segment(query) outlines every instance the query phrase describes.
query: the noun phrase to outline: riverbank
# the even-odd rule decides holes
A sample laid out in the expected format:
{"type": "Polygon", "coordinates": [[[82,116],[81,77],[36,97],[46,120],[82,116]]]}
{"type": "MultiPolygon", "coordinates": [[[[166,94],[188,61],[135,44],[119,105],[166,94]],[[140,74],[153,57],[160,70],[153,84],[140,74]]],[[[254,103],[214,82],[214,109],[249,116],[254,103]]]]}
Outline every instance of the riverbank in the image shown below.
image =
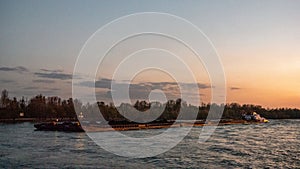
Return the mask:
{"type": "MultiPolygon", "coordinates": [[[[39,122],[50,122],[55,121],[58,119],[56,118],[13,118],[15,119],[11,118],[9,119],[0,119],[0,123],[15,123],[30,122],[36,123],[39,122]]],[[[58,120],[62,121],[76,121],[75,119],[71,118],[65,118],[61,119],[58,120]]]]}

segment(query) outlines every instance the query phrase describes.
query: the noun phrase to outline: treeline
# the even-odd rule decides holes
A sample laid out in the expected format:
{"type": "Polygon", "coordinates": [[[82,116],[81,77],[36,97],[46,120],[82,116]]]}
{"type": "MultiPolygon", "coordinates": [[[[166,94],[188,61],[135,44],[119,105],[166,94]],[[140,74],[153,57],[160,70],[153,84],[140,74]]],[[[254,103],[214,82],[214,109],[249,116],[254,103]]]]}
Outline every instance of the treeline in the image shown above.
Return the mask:
{"type": "MultiPolygon", "coordinates": [[[[180,99],[175,100],[170,100],[166,103],[162,104],[157,102],[150,103],[145,101],[138,101],[133,105],[128,104],[124,103],[117,107],[111,104],[105,104],[104,102],[100,102],[96,105],[90,105],[90,107],[99,107],[105,119],[109,121],[127,121],[122,114],[122,109],[126,109],[128,113],[140,113],[135,111],[140,110],[138,111],[142,112],[149,110],[148,114],[152,115],[156,113],[160,113],[157,119],[159,121],[175,120],[177,119],[186,120],[194,119],[201,120],[206,119],[210,112],[210,119],[218,118],[220,114],[222,114],[221,119],[242,119],[242,115],[245,114],[255,112],[268,119],[300,119],[300,109],[282,108],[270,109],[266,109],[259,105],[245,104],[241,105],[237,103],[232,103],[224,105],[212,104],[208,104],[202,103],[202,105],[198,107],[190,104],[188,104],[180,99]]],[[[147,113],[140,118],[147,119],[147,113]]],[[[138,121],[142,119],[136,119],[138,121]]],[[[136,117],[139,117],[137,114],[136,117]]]]}
{"type": "Polygon", "coordinates": [[[56,96],[52,97],[46,97],[40,94],[28,100],[23,97],[19,100],[15,97],[11,99],[8,96],[8,90],[3,90],[1,94],[0,107],[0,119],[5,119],[28,118],[46,119],[55,118],[61,118],[76,119],[76,112],[75,114],[73,99],[64,100],[56,96]]]}
{"type": "Polygon", "coordinates": [[[197,107],[190,104],[188,104],[180,99],[174,100],[170,100],[165,103],[140,101],[136,101],[133,105],[126,103],[124,103],[117,107],[111,103],[107,104],[103,102],[99,102],[95,104],[83,104],[79,101],[71,98],[66,100],[60,98],[56,96],[52,97],[47,97],[40,94],[28,100],[23,97],[21,99],[13,98],[9,98],[7,90],[3,90],[1,94],[0,107],[0,119],[32,118],[43,119],[56,118],[61,119],[65,118],[72,119],[76,119],[77,117],[74,106],[81,112],[80,116],[86,120],[93,121],[100,119],[99,110],[100,110],[104,118],[108,121],[113,122],[128,121],[127,117],[130,115],[136,119],[129,118],[133,121],[141,121],[157,117],[155,121],[161,121],[174,120],[178,118],[184,120],[195,119],[206,119],[210,110],[214,110],[210,114],[210,118],[218,118],[221,113],[223,119],[241,119],[243,114],[252,112],[256,112],[262,116],[269,119],[293,119],[300,118],[300,110],[298,109],[284,108],[266,109],[261,106],[248,104],[241,105],[237,103],[233,103],[224,105],[212,104],[203,104],[197,107]],[[223,107],[224,108],[223,115],[222,112],[223,107]],[[183,112],[180,115],[179,112],[183,112]]]}

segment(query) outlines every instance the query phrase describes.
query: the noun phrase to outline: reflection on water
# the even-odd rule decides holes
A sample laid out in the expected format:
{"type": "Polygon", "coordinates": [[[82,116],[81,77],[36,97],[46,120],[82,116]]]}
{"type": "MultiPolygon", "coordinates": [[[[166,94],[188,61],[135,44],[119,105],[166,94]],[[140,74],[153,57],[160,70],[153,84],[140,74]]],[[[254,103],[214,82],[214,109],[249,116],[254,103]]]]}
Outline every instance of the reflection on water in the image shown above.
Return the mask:
{"type": "MultiPolygon", "coordinates": [[[[192,132],[176,147],[165,153],[155,157],[140,159],[130,159],[114,155],[102,149],[98,146],[84,133],[72,133],[54,132],[34,131],[33,124],[29,123],[11,124],[0,124],[0,168],[63,168],[74,167],[83,168],[87,167],[92,168],[106,168],[110,167],[121,168],[151,168],[155,167],[172,168],[176,167],[193,168],[219,168],[223,167],[242,168],[300,168],[299,158],[300,152],[300,120],[271,120],[269,124],[249,125],[236,125],[220,126],[209,140],[201,145],[197,141],[201,128],[193,128],[192,132]]],[[[145,130],[141,131],[124,131],[124,134],[135,136],[159,134],[161,130],[145,130]]]]}

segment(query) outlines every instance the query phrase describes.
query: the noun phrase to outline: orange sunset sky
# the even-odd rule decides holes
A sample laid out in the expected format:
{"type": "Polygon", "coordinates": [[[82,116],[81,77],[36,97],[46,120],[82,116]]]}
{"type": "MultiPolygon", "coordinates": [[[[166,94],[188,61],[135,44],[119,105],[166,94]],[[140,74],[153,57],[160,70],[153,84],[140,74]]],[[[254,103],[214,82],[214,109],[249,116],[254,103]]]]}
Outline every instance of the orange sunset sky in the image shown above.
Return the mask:
{"type": "MultiPolygon", "coordinates": [[[[0,89],[7,89],[11,97],[19,97],[23,96],[30,97],[40,93],[49,96],[57,95],[66,98],[72,96],[72,74],[77,57],[86,40],[96,31],[109,22],[122,16],[145,11],[169,13],[186,19],[201,29],[214,45],[219,55],[223,66],[226,79],[227,102],[235,102],[245,104],[256,104],[271,108],[278,107],[292,107],[300,108],[300,5],[300,1],[287,0],[283,1],[233,1],[229,0],[219,1],[154,1],[142,2],[133,0],[128,2],[96,1],[88,5],[78,1],[65,1],[58,3],[51,1],[38,2],[30,1],[0,1],[0,89]]],[[[202,100],[208,103],[210,96],[210,84],[209,77],[201,63],[195,63],[188,52],[183,52],[182,58],[188,61],[198,81],[202,86],[200,90],[202,100]]],[[[100,87],[95,90],[104,95],[110,92],[110,87],[105,87],[103,79],[111,79],[112,63],[117,62],[117,58],[111,53],[100,67],[96,77],[100,87]]],[[[138,74],[133,81],[139,88],[148,82],[160,82],[169,82],[173,80],[169,77],[145,72],[138,74]]],[[[123,52],[137,43],[129,42],[115,52],[123,52]]],[[[153,60],[154,57],[149,54],[139,56],[144,58],[145,62],[153,60]]],[[[119,84],[131,79],[126,78],[126,71],[123,78],[115,79],[119,84]]],[[[179,65],[174,63],[170,65],[180,75],[179,65]]],[[[162,56],[160,62],[168,62],[165,54],[156,54],[162,56]]],[[[82,89],[91,87],[88,82],[82,85],[82,89]]],[[[143,39],[139,39],[138,43],[143,43],[143,39]]],[[[180,83],[189,83],[184,80],[180,83]]],[[[177,48],[176,45],[169,48],[177,48]]],[[[132,92],[142,92],[141,90],[132,92]]],[[[128,71],[132,70],[129,66],[128,71]]]]}

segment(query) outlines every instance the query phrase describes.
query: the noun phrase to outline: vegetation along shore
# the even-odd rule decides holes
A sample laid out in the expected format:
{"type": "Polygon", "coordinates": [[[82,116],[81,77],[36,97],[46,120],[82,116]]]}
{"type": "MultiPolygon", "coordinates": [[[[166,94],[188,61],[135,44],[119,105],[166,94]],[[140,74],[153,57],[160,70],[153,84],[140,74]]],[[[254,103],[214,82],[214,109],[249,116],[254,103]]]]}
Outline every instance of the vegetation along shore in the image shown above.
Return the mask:
{"type": "MultiPolygon", "coordinates": [[[[132,107],[140,111],[148,111],[152,105],[164,106],[164,110],[156,120],[158,122],[163,122],[176,120],[179,114],[180,110],[184,110],[187,112],[198,112],[196,116],[196,120],[205,120],[211,107],[215,107],[217,109],[223,107],[224,109],[221,119],[241,120],[244,113],[256,112],[267,119],[295,119],[300,118],[300,110],[295,108],[278,108],[266,109],[259,105],[245,104],[241,105],[237,103],[232,103],[224,105],[212,104],[206,104],[204,103],[200,106],[189,105],[180,99],[174,100],[170,100],[166,103],[149,103],[145,101],[138,101],[133,105],[125,103],[117,107],[111,103],[107,104],[103,102],[98,102],[95,104],[83,104],[78,101],[71,98],[67,99],[62,99],[58,96],[48,97],[41,95],[41,94],[29,99],[23,97],[19,99],[15,98],[9,98],[7,90],[3,90],[1,94],[0,107],[0,122],[20,122],[29,121],[33,122],[42,121],[51,121],[57,119],[62,120],[77,121],[77,116],[73,105],[80,106],[87,121],[91,121],[98,119],[95,114],[91,114],[89,110],[100,109],[103,116],[110,124],[118,124],[131,123],[126,118],[119,113],[118,109],[125,107],[132,107]]],[[[182,120],[189,120],[190,116],[189,115],[179,118],[182,120]]]]}

